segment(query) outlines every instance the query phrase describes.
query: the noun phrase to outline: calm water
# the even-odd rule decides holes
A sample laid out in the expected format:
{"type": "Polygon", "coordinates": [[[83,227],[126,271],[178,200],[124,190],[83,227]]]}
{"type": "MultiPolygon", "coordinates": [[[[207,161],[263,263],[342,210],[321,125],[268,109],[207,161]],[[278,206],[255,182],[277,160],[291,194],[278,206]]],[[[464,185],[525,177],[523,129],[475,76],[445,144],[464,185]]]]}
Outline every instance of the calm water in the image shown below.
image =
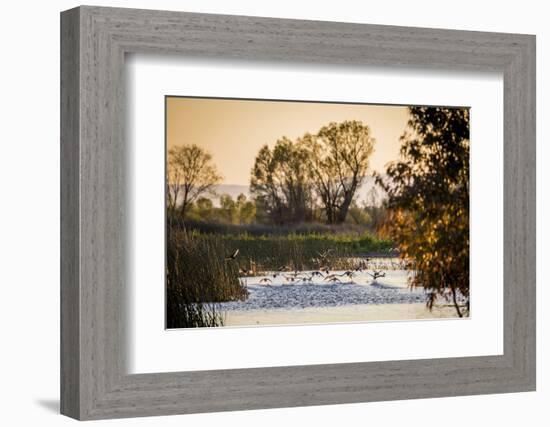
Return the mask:
{"type": "Polygon", "coordinates": [[[407,279],[411,273],[404,270],[385,271],[385,277],[380,277],[375,280],[366,272],[358,272],[351,278],[343,275],[343,271],[330,272],[336,276],[339,282],[331,283],[324,278],[316,276],[310,280],[303,280],[299,277],[293,280],[293,276],[289,274],[285,275],[279,274],[274,278],[272,273],[256,277],[242,278],[249,292],[249,298],[245,301],[239,301],[222,303],[220,309],[229,311],[244,310],[319,307],[331,307],[358,304],[392,304],[421,303],[426,301],[426,296],[423,288],[409,289],[407,279]]]}

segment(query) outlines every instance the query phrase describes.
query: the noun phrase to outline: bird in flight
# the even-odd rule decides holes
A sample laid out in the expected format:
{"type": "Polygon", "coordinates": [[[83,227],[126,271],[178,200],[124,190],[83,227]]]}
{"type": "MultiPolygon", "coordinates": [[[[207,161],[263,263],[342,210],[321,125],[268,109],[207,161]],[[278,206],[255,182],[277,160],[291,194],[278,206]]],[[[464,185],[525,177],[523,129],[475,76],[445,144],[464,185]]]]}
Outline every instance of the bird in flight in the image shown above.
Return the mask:
{"type": "Polygon", "coordinates": [[[353,280],[353,279],[356,275],[357,274],[353,271],[348,270],[338,275],[333,275],[335,276],[344,277],[344,276],[348,277],[350,281],[349,283],[355,283],[353,280]]]}
{"type": "Polygon", "coordinates": [[[328,257],[330,253],[334,251],[333,247],[328,249],[322,252],[317,252],[318,256],[322,259],[324,260],[328,257]]]}
{"type": "Polygon", "coordinates": [[[366,273],[370,275],[373,279],[374,280],[375,280],[380,277],[385,277],[385,272],[377,271],[378,270],[373,270],[373,273],[367,272],[366,273]]]}
{"type": "Polygon", "coordinates": [[[308,275],[306,274],[301,276],[301,279],[303,283],[311,283],[313,280],[314,275],[312,274],[308,275]]]}
{"type": "Polygon", "coordinates": [[[296,281],[296,277],[287,275],[284,275],[284,277],[287,283],[288,282],[294,283],[296,281]]]}
{"type": "Polygon", "coordinates": [[[339,275],[340,277],[347,276],[351,281],[353,278],[356,274],[354,271],[350,271],[348,270],[339,275]]]}
{"type": "Polygon", "coordinates": [[[272,282],[272,280],[268,278],[263,278],[258,282],[261,284],[273,283],[272,282]]]}
{"type": "Polygon", "coordinates": [[[330,270],[328,266],[321,266],[320,268],[319,266],[319,271],[328,274],[330,273],[330,270]]]}
{"type": "Polygon", "coordinates": [[[233,260],[237,258],[235,257],[237,257],[239,253],[239,249],[236,249],[232,254],[225,257],[225,260],[233,260]]]}

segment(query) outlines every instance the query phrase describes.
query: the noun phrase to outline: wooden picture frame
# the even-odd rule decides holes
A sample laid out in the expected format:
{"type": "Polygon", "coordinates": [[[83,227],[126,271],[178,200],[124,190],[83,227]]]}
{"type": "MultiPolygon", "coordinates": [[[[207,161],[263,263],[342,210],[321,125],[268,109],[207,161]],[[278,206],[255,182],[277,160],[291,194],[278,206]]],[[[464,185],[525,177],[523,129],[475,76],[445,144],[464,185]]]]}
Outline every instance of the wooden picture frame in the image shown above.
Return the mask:
{"type": "Polygon", "coordinates": [[[525,391],[535,390],[535,36],[507,34],[234,16],[81,6],[61,13],[61,413],[81,420],[268,408],[525,391]],[[504,331],[502,355],[435,359],[128,375],[126,371],[125,279],[127,275],[125,211],[124,62],[126,53],[178,54],[183,56],[294,61],[300,63],[428,67],[436,69],[502,71],[504,87],[504,331]]]}

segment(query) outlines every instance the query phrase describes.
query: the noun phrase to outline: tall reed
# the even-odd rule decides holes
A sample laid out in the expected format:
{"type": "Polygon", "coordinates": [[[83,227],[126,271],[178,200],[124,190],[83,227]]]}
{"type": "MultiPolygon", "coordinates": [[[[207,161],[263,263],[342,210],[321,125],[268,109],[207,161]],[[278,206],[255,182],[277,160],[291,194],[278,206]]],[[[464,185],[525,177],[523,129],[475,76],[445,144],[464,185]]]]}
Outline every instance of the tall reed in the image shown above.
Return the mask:
{"type": "MultiPolygon", "coordinates": [[[[367,234],[358,236],[349,236],[309,233],[311,234],[302,234],[255,236],[247,234],[221,236],[229,250],[240,249],[239,260],[241,268],[247,269],[250,262],[254,263],[258,271],[277,270],[281,267],[289,267],[294,270],[306,270],[327,267],[331,269],[351,269],[356,263],[350,259],[357,257],[359,253],[368,252],[388,251],[389,243],[375,238],[367,234]]],[[[201,238],[208,240],[217,235],[211,234],[201,234],[201,238]]]]}
{"type": "Polygon", "coordinates": [[[219,309],[219,302],[246,299],[248,292],[239,280],[238,267],[234,261],[224,259],[227,255],[226,246],[220,237],[212,236],[206,240],[199,237],[192,232],[169,230],[167,242],[167,284],[166,288],[167,322],[167,328],[207,327],[222,326],[224,321],[223,313],[219,309]]]}

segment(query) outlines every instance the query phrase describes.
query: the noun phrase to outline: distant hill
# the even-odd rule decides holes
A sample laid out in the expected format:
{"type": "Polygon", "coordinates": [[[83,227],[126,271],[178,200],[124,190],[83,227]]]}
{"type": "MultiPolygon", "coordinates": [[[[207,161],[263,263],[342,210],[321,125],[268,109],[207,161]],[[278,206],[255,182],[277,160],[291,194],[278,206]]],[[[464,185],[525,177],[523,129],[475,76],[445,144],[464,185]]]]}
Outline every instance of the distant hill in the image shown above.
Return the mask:
{"type": "MultiPolygon", "coordinates": [[[[240,194],[244,194],[250,200],[250,190],[249,186],[245,185],[221,184],[215,187],[216,196],[206,196],[213,201],[215,206],[219,206],[219,199],[222,194],[229,194],[235,200],[240,194]]],[[[370,176],[365,178],[365,183],[358,189],[355,200],[356,200],[360,206],[365,201],[370,198],[371,190],[375,184],[375,180],[370,176]]],[[[382,190],[378,187],[375,196],[376,203],[379,203],[384,197],[382,190]]]]}

